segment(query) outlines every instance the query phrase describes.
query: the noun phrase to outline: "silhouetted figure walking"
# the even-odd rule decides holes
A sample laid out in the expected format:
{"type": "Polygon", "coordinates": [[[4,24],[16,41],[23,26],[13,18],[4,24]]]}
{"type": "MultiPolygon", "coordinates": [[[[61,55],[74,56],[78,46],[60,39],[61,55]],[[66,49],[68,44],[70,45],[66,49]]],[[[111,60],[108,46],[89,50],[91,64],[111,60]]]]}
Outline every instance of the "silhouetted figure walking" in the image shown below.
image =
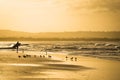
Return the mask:
{"type": "Polygon", "coordinates": [[[15,48],[16,48],[18,54],[18,49],[21,44],[21,42],[20,44],[18,40],[17,43],[12,47],[15,48]]]}

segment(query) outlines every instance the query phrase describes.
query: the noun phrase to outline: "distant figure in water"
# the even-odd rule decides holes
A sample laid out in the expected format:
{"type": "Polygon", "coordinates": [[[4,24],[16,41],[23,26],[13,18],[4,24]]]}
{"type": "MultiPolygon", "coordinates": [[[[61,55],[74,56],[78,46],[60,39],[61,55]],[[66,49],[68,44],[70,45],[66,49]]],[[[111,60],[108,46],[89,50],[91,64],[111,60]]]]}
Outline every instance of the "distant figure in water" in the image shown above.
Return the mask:
{"type": "Polygon", "coordinates": [[[77,61],[77,57],[75,57],[75,61],[77,61]]]}
{"type": "Polygon", "coordinates": [[[70,61],[73,61],[73,57],[69,58],[72,60],[70,61]]]}

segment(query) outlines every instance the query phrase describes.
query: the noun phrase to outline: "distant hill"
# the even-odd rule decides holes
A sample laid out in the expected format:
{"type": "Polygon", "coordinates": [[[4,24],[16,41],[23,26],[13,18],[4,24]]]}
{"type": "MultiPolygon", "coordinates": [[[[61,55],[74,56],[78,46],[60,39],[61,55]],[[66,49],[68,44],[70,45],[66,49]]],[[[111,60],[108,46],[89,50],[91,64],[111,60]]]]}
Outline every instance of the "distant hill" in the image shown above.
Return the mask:
{"type": "Polygon", "coordinates": [[[0,30],[0,40],[3,40],[8,39],[6,40],[12,39],[10,40],[14,39],[12,40],[17,39],[22,39],[20,40],[25,39],[30,39],[28,40],[32,39],[30,40],[34,39],[32,40],[37,39],[35,40],[39,39],[37,40],[44,39],[120,39],[120,32],[93,32],[85,31],[71,32],[48,32],[34,33],[24,32],[16,31],[4,30],[0,30]]]}

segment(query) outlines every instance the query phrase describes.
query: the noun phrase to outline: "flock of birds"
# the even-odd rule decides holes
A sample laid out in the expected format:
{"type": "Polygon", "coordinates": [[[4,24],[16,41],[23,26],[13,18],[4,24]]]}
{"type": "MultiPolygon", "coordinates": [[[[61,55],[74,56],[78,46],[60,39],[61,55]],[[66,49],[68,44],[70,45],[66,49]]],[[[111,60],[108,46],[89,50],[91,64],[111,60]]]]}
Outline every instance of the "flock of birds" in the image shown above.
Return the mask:
{"type": "MultiPolygon", "coordinates": [[[[26,58],[31,58],[33,56],[34,58],[38,57],[43,58],[47,57],[44,55],[38,55],[40,56],[36,55],[31,55],[26,54],[24,55],[20,56],[22,55],[18,55],[18,58],[23,58],[21,57],[26,58]]],[[[48,58],[52,58],[52,56],[50,55],[48,55],[48,58]]]]}
{"type": "MultiPolygon", "coordinates": [[[[30,57],[36,58],[40,57],[41,58],[47,58],[51,59],[53,57],[50,55],[31,55],[25,54],[23,55],[18,55],[18,58],[32,58],[30,57]]],[[[69,60],[73,61],[77,61],[79,59],[76,57],[69,57],[67,56],[65,57],[66,61],[69,60]]]]}

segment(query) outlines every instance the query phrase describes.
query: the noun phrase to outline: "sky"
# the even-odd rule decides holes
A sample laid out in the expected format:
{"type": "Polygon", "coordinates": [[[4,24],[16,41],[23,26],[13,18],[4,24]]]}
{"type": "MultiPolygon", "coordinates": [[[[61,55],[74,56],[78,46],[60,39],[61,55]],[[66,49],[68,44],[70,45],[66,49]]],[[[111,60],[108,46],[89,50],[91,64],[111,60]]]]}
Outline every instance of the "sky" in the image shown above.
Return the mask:
{"type": "Polygon", "coordinates": [[[14,30],[18,31],[33,32],[55,32],[74,31],[120,31],[120,8],[120,0],[0,0],[0,29],[14,30]]]}

